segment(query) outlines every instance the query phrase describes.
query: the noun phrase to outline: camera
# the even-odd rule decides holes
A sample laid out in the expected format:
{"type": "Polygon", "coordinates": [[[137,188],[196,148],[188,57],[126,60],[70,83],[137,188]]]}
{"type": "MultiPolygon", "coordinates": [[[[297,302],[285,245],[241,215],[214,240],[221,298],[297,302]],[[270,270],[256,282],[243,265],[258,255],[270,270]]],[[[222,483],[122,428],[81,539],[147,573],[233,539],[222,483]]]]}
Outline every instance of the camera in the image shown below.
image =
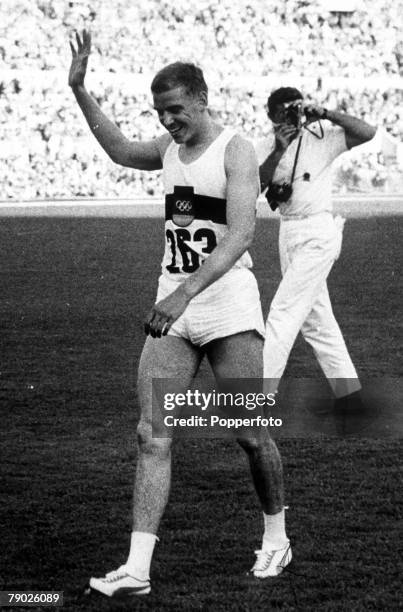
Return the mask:
{"type": "Polygon", "coordinates": [[[319,117],[316,112],[306,107],[302,107],[302,101],[294,101],[284,104],[285,118],[288,124],[293,125],[295,128],[300,129],[302,125],[302,116],[305,115],[306,122],[310,123],[319,119],[319,117]]]}
{"type": "Polygon", "coordinates": [[[280,203],[283,203],[288,201],[292,194],[292,187],[289,183],[285,182],[281,184],[275,183],[270,182],[267,190],[265,195],[271,209],[274,211],[277,209],[280,203]]]}
{"type": "Polygon", "coordinates": [[[285,117],[287,122],[292,125],[298,129],[301,127],[302,103],[301,101],[295,101],[284,104],[285,117]]]}
{"type": "Polygon", "coordinates": [[[307,122],[311,122],[315,121],[319,119],[318,115],[314,112],[310,111],[307,107],[306,109],[305,107],[304,112],[307,122]]]}

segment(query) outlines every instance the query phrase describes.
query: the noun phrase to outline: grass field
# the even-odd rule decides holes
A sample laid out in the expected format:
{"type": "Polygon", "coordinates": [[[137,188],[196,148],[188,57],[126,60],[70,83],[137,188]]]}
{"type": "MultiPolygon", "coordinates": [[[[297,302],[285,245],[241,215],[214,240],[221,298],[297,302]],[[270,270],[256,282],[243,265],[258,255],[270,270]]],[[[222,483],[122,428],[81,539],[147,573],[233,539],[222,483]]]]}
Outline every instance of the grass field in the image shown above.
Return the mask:
{"type": "MultiPolygon", "coordinates": [[[[261,534],[260,515],[243,454],[229,441],[177,441],[174,453],[174,479],[170,502],[162,523],[152,571],[153,591],[150,597],[127,606],[76,598],[89,575],[101,575],[124,562],[129,540],[132,478],[135,461],[135,428],[138,412],[135,396],[135,372],[143,342],[142,319],[153,302],[162,249],[162,219],[1,218],[1,327],[2,331],[1,400],[1,541],[0,590],[64,590],[64,610],[243,611],[296,610],[311,611],[398,610],[402,603],[398,521],[401,516],[401,447],[399,439],[338,440],[282,439],[280,444],[287,483],[288,530],[294,546],[294,570],[273,581],[256,584],[245,577],[261,534]]],[[[346,225],[343,252],[328,281],[335,311],[361,377],[398,377],[401,373],[401,248],[403,217],[351,219],[346,225]]],[[[279,280],[276,222],[260,219],[252,254],[266,312],[279,280]]],[[[321,376],[309,349],[298,339],[288,365],[289,376],[321,376]]]]}

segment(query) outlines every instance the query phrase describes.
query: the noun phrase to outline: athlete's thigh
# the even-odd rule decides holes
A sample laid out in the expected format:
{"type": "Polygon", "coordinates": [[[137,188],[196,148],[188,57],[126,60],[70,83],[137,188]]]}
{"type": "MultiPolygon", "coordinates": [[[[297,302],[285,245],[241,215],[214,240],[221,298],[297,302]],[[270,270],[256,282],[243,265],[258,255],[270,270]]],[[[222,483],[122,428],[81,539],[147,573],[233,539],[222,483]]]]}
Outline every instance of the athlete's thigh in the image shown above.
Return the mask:
{"type": "Polygon", "coordinates": [[[181,389],[175,385],[176,392],[188,388],[199,367],[204,352],[183,338],[169,335],[161,338],[155,338],[147,337],[141,356],[138,370],[137,391],[141,412],[141,422],[150,424],[152,420],[153,379],[173,379],[179,381],[181,389]]]}
{"type": "Polygon", "coordinates": [[[261,378],[263,375],[263,348],[264,340],[254,329],[215,340],[205,346],[207,356],[216,377],[221,378],[261,378]]]}
{"type": "MultiPolygon", "coordinates": [[[[241,392],[245,395],[251,393],[261,393],[263,389],[263,351],[264,339],[254,331],[251,330],[214,341],[208,347],[206,352],[215,376],[219,379],[239,379],[239,384],[231,382],[229,387],[225,387],[226,392],[230,390],[236,393],[241,392]],[[240,379],[246,379],[250,379],[246,384],[240,379]]],[[[255,446],[261,443],[267,443],[269,434],[266,428],[252,428],[243,428],[241,433],[233,431],[240,443],[255,446]]],[[[226,412],[230,417],[232,412],[230,407],[230,413],[226,412]]]]}

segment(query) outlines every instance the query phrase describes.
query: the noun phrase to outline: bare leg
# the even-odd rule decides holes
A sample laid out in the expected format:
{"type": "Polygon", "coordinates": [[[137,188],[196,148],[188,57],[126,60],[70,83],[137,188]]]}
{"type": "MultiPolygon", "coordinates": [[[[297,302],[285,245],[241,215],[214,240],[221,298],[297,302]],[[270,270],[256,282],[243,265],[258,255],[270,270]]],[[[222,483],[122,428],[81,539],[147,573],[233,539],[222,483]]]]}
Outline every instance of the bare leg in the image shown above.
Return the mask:
{"type": "Polygon", "coordinates": [[[153,412],[152,408],[153,378],[179,379],[185,389],[197,371],[203,354],[201,350],[195,348],[186,340],[172,336],[168,336],[160,339],[147,338],[140,361],[138,380],[138,393],[141,410],[141,416],[138,428],[138,462],[135,480],[133,507],[134,516],[129,555],[126,562],[116,570],[107,574],[104,578],[91,578],[89,584],[90,589],[108,596],[112,597],[124,591],[129,595],[147,595],[151,589],[149,577],[150,567],[158,527],[168,499],[170,484],[171,460],[171,440],[161,435],[166,432],[159,428],[162,414],[158,408],[153,412]]]}
{"type": "Polygon", "coordinates": [[[264,513],[269,515],[276,514],[282,510],[284,506],[284,495],[282,463],[278,449],[273,439],[266,433],[256,440],[249,440],[239,439],[238,442],[247,453],[253,482],[264,513]]]}
{"type": "Polygon", "coordinates": [[[140,360],[138,378],[138,394],[141,410],[141,418],[138,427],[138,458],[134,489],[133,508],[133,531],[147,532],[155,534],[167,503],[170,488],[171,468],[171,439],[160,437],[153,437],[152,425],[157,426],[155,419],[156,415],[152,413],[152,378],[179,379],[183,384],[183,389],[187,388],[198,369],[203,353],[184,339],[172,336],[167,336],[159,339],[147,338],[140,360]]]}
{"type": "MultiPolygon", "coordinates": [[[[275,514],[281,511],[284,505],[283,477],[282,464],[279,452],[275,443],[266,428],[259,428],[258,430],[254,429],[250,434],[238,439],[238,442],[247,453],[254,485],[264,513],[269,514],[275,514]]],[[[205,349],[215,375],[221,378],[262,378],[263,370],[263,339],[253,331],[248,331],[211,342],[205,349]]]]}

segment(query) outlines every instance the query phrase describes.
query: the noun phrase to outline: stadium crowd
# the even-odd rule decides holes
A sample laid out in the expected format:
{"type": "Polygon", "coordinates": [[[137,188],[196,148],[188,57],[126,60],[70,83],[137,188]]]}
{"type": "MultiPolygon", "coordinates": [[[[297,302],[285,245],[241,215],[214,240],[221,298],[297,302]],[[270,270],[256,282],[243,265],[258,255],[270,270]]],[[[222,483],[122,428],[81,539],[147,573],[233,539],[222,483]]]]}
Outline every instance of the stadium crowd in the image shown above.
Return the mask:
{"type": "MultiPolygon", "coordinates": [[[[297,85],[309,97],[330,108],[338,107],[385,128],[401,141],[403,135],[402,86],[403,78],[403,45],[400,36],[403,1],[357,2],[357,10],[350,12],[328,12],[323,1],[281,0],[250,0],[241,5],[230,0],[150,0],[141,4],[127,0],[66,2],[62,0],[2,0],[0,30],[0,165],[3,189],[0,199],[58,198],[80,196],[128,198],[161,194],[161,183],[156,176],[116,167],[97,145],[80,115],[66,82],[70,58],[68,39],[74,29],[90,28],[94,36],[88,85],[109,117],[113,117],[128,137],[151,138],[163,131],[154,115],[149,87],[153,73],[163,65],[178,59],[192,61],[202,66],[211,89],[210,104],[222,122],[234,127],[255,140],[265,135],[269,127],[264,106],[267,95],[271,89],[284,84],[297,85]]],[[[343,156],[338,166],[335,187],[339,190],[383,189],[390,174],[379,154],[368,152],[343,156]]]]}

